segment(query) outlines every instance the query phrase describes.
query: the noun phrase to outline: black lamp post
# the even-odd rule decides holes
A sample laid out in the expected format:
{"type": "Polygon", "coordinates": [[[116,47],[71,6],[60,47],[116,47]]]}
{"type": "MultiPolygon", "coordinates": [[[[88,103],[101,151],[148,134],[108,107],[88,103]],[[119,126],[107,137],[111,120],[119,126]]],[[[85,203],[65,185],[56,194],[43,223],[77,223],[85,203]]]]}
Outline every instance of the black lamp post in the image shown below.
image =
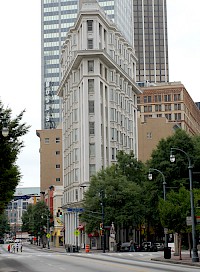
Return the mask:
{"type": "Polygon", "coordinates": [[[105,232],[105,228],[104,223],[105,225],[105,219],[104,206],[104,202],[105,194],[103,190],[102,189],[100,193],[101,197],[101,201],[102,213],[102,228],[103,244],[103,253],[107,252],[106,251],[106,239],[105,232]]]}
{"type": "Polygon", "coordinates": [[[193,252],[192,261],[195,262],[199,262],[198,252],[196,238],[196,229],[195,220],[194,203],[193,186],[192,175],[192,171],[193,165],[191,164],[191,160],[189,156],[186,152],[181,149],[177,148],[171,148],[170,156],[170,160],[171,162],[175,162],[175,155],[173,154],[173,150],[176,150],[181,152],[185,154],[188,160],[189,166],[188,165],[189,173],[190,190],[190,194],[191,210],[192,228],[192,232],[193,248],[193,252]]]}
{"type": "MultiPolygon", "coordinates": [[[[163,183],[163,197],[165,202],[166,198],[166,184],[168,183],[166,183],[164,174],[159,170],[157,169],[151,168],[150,167],[149,172],[148,176],[149,180],[152,180],[152,176],[151,172],[153,171],[157,171],[158,172],[162,175],[163,183]]],[[[164,231],[165,239],[165,248],[169,247],[168,246],[168,240],[166,231],[164,231]]]]}

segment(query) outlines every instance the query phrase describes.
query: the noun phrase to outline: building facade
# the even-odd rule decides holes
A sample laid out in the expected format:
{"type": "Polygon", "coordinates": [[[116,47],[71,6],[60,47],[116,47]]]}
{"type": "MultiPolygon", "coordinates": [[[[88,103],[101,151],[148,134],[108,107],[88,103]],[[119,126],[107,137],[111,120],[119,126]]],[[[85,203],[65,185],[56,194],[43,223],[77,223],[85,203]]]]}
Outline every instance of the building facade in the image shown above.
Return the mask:
{"type": "Polygon", "coordinates": [[[80,204],[83,198],[81,187],[89,186],[90,178],[97,171],[110,165],[116,162],[116,155],[118,150],[123,150],[128,153],[131,149],[137,158],[138,154],[137,123],[137,95],[141,94],[141,91],[135,82],[136,78],[136,58],[134,50],[117,28],[107,17],[96,1],[92,1],[91,5],[83,4],[74,26],[70,30],[63,46],[61,60],[61,82],[58,92],[63,101],[63,118],[64,188],[63,202],[64,212],[64,220],[67,227],[65,234],[67,244],[82,246],[85,242],[81,237],[75,238],[74,231],[79,226],[77,207],[81,209],[80,204]]]}
{"type": "Polygon", "coordinates": [[[13,200],[8,203],[6,210],[6,214],[8,218],[8,221],[10,225],[11,237],[16,236],[16,232],[21,232],[22,222],[22,214],[27,210],[27,206],[30,204],[36,204],[36,202],[40,200],[40,188],[38,187],[22,187],[24,188],[17,187],[19,188],[16,188],[13,200]]]}
{"type": "Polygon", "coordinates": [[[179,128],[184,130],[191,135],[200,134],[200,113],[199,109],[195,103],[192,99],[184,86],[181,82],[174,82],[166,84],[159,84],[156,86],[151,86],[143,88],[142,87],[143,93],[138,96],[138,113],[139,121],[138,119],[139,143],[139,159],[145,162],[148,158],[149,159],[152,151],[156,146],[161,138],[164,138],[168,136],[173,133],[174,129],[179,128]],[[159,130],[157,129],[159,126],[159,130]]]}
{"type": "MultiPolygon", "coordinates": [[[[81,5],[85,0],[60,0],[42,0],[41,3],[41,125],[43,129],[55,128],[61,121],[61,105],[62,101],[56,94],[60,80],[60,65],[59,65],[61,49],[67,33],[69,29],[74,23],[76,19],[78,11],[81,5]]],[[[98,0],[100,6],[104,9],[106,13],[118,26],[130,43],[132,44],[133,40],[133,33],[132,29],[133,21],[133,4],[133,0],[128,0],[124,1],[118,0],[98,0]]],[[[90,0],[86,2],[89,4],[90,0]]]]}
{"type": "Polygon", "coordinates": [[[169,81],[168,60],[168,48],[167,25],[167,13],[166,0],[133,0],[133,7],[134,29],[134,47],[136,51],[136,55],[138,59],[137,70],[137,82],[140,82],[142,84],[147,81],[156,83],[169,81]]]}
{"type": "Polygon", "coordinates": [[[51,186],[57,185],[59,186],[63,185],[63,165],[62,160],[63,156],[62,151],[62,129],[58,127],[57,129],[52,129],[38,130],[37,129],[36,134],[40,139],[40,188],[41,192],[43,192],[51,186]]]}

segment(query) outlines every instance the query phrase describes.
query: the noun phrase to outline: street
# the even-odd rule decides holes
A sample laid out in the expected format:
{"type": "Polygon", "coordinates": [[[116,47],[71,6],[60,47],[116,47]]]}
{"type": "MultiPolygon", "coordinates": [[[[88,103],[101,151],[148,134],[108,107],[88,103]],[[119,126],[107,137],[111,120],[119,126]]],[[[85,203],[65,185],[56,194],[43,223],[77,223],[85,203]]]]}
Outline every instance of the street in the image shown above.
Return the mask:
{"type": "Polygon", "coordinates": [[[128,271],[141,272],[153,272],[157,271],[170,272],[188,272],[199,271],[198,267],[194,267],[183,265],[172,264],[155,262],[151,261],[151,257],[156,257],[162,254],[161,252],[149,253],[134,252],[132,253],[127,252],[121,253],[99,253],[95,254],[77,253],[70,253],[48,252],[47,250],[43,250],[37,247],[35,249],[25,245],[23,252],[11,253],[7,252],[7,245],[1,245],[0,250],[0,271],[3,272],[56,272],[62,271],[71,272],[124,272],[128,271]]]}

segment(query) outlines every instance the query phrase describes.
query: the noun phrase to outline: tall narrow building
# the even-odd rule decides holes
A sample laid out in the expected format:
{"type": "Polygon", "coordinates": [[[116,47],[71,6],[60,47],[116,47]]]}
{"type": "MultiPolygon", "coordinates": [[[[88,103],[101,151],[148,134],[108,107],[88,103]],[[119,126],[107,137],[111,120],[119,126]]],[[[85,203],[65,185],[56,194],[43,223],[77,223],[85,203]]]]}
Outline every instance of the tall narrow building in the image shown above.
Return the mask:
{"type": "Polygon", "coordinates": [[[169,82],[168,61],[168,49],[167,26],[167,15],[166,0],[133,0],[133,6],[134,28],[134,47],[136,51],[136,55],[138,59],[137,68],[137,82],[141,82],[141,84],[147,81],[156,83],[165,82],[169,82]]]}
{"type": "MultiPolygon", "coordinates": [[[[61,104],[62,102],[56,94],[60,81],[60,65],[59,65],[61,49],[67,33],[69,29],[74,23],[81,5],[85,0],[63,0],[42,0],[41,3],[41,73],[41,125],[42,129],[55,128],[61,120],[61,104]]],[[[128,0],[124,1],[120,0],[98,0],[99,4],[104,10],[110,19],[112,19],[129,42],[131,45],[133,42],[133,0],[128,0]]],[[[90,0],[86,1],[90,4],[90,0]]]]}
{"type": "Polygon", "coordinates": [[[77,209],[81,205],[83,198],[80,188],[89,186],[91,176],[101,169],[109,166],[116,162],[117,151],[122,150],[128,153],[132,150],[136,157],[138,156],[137,117],[137,96],[141,94],[141,90],[136,83],[136,61],[135,51],[118,29],[108,18],[95,0],[92,0],[82,5],[80,12],[74,26],[69,31],[62,49],[61,64],[61,83],[59,87],[58,94],[63,100],[63,137],[64,171],[63,175],[64,179],[64,192],[63,196],[64,220],[66,226],[65,239],[65,243],[69,245],[78,245],[85,244],[86,240],[85,233],[76,238],[73,231],[78,228],[77,209]]]}

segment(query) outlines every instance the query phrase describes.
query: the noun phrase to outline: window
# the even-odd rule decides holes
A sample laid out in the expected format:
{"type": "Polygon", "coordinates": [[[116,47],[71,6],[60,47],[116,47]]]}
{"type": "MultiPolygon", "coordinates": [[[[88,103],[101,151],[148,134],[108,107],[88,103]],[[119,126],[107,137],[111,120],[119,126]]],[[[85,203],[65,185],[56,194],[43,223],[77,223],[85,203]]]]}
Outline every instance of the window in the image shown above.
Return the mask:
{"type": "Polygon", "coordinates": [[[181,110],[181,104],[179,102],[178,104],[174,104],[174,110],[181,110]]]}
{"type": "Polygon", "coordinates": [[[151,96],[144,96],[143,100],[144,98],[144,103],[151,103],[152,101],[151,96]]]}
{"type": "Polygon", "coordinates": [[[147,132],[147,139],[152,139],[152,133],[151,132],[147,132]]]}
{"type": "Polygon", "coordinates": [[[96,144],[92,143],[90,144],[89,145],[89,155],[90,157],[95,156],[95,145],[96,144]]]}
{"type": "Polygon", "coordinates": [[[164,95],[164,101],[166,102],[170,102],[171,100],[171,95],[170,94],[168,95],[164,95]]]}
{"type": "Polygon", "coordinates": [[[75,189],[75,200],[78,201],[78,189],[75,189]]]}
{"type": "Polygon", "coordinates": [[[87,23],[87,30],[89,31],[93,31],[93,20],[88,20],[87,23]]]}
{"type": "Polygon", "coordinates": [[[171,111],[171,104],[166,104],[165,107],[165,111],[171,111]]]}
{"type": "Polygon", "coordinates": [[[95,126],[94,122],[89,122],[89,135],[94,135],[95,133],[95,126]]]}
{"type": "Polygon", "coordinates": [[[161,95],[155,95],[154,98],[155,102],[161,102],[161,95]]]}
{"type": "Polygon", "coordinates": [[[96,171],[95,168],[95,164],[89,164],[89,176],[92,177],[90,176],[95,175],[96,171]]]}
{"type": "Polygon", "coordinates": [[[94,92],[94,79],[88,79],[88,90],[89,94],[90,92],[94,92]]]}
{"type": "Polygon", "coordinates": [[[79,177],[79,169],[77,167],[75,170],[75,181],[78,181],[79,177]]]}
{"type": "Polygon", "coordinates": [[[60,143],[60,137],[56,137],[56,143],[60,143]]]}
{"type": "Polygon", "coordinates": [[[89,102],[89,114],[94,114],[94,100],[90,101],[89,102]]]}
{"type": "Polygon", "coordinates": [[[56,164],[56,169],[60,169],[60,164],[56,164]]]}
{"type": "Polygon", "coordinates": [[[56,151],[55,153],[56,155],[60,155],[60,151],[56,151]]]}
{"type": "Polygon", "coordinates": [[[158,111],[156,112],[161,111],[162,111],[162,109],[161,105],[155,105],[155,111],[158,111]]]}
{"type": "Polygon", "coordinates": [[[45,138],[45,144],[47,144],[51,141],[50,140],[49,138],[45,138]]]}
{"type": "Polygon", "coordinates": [[[181,95],[179,94],[174,94],[174,101],[180,101],[181,99],[181,95]]]}
{"type": "Polygon", "coordinates": [[[56,178],[56,182],[60,182],[60,178],[56,178]]]}
{"type": "Polygon", "coordinates": [[[88,61],[88,72],[94,72],[94,62],[95,61],[92,60],[88,61]]]}
{"type": "Polygon", "coordinates": [[[88,49],[93,49],[93,39],[88,39],[88,49]]]}

